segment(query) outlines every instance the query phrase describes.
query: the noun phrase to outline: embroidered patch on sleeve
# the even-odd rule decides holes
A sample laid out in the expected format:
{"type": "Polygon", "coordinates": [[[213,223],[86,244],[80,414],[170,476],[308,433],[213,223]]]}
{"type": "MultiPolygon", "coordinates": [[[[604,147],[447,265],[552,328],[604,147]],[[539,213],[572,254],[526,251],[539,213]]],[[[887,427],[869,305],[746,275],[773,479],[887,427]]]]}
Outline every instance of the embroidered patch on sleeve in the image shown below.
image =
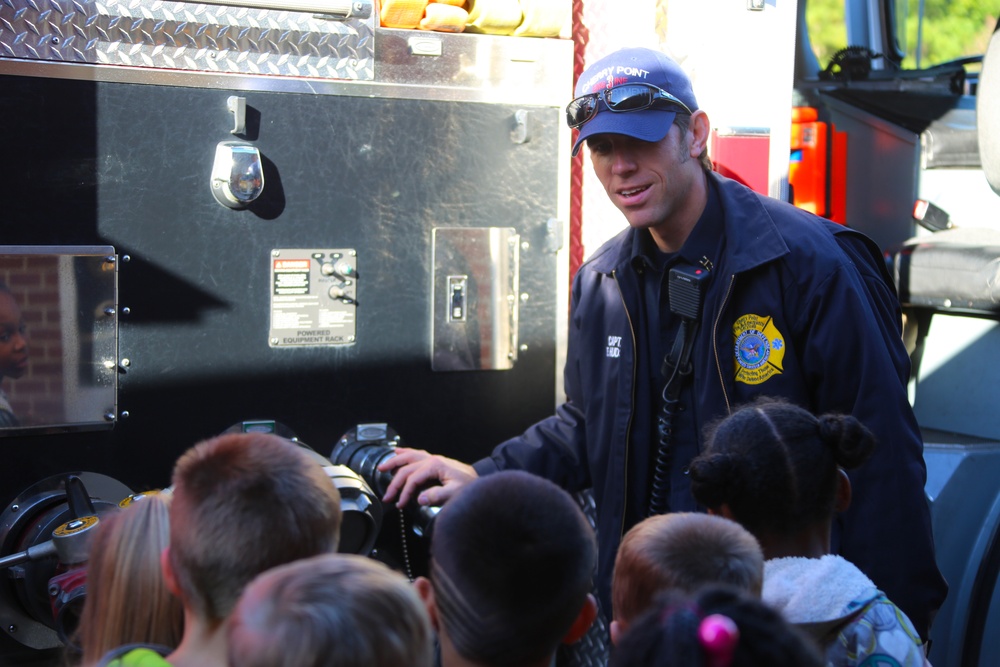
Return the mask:
{"type": "Polygon", "coordinates": [[[783,337],[770,316],[765,317],[754,314],[745,314],[736,320],[733,327],[735,342],[734,348],[736,381],[754,385],[760,384],[783,371],[782,363],[785,347],[783,337]]]}

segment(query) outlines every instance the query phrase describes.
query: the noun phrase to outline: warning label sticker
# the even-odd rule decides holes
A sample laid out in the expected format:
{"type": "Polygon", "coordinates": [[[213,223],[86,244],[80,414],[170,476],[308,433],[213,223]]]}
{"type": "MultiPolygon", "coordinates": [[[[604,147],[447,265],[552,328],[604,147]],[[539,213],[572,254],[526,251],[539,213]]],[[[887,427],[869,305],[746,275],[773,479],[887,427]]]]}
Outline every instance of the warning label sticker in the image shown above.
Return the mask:
{"type": "Polygon", "coordinates": [[[274,295],[295,295],[308,294],[310,286],[310,259],[280,259],[274,261],[273,273],[274,281],[274,295]]]}
{"type": "Polygon", "coordinates": [[[356,252],[348,249],[281,249],[272,251],[271,268],[271,304],[269,342],[270,347],[303,346],[325,346],[350,344],[356,341],[357,278],[356,252]]]}

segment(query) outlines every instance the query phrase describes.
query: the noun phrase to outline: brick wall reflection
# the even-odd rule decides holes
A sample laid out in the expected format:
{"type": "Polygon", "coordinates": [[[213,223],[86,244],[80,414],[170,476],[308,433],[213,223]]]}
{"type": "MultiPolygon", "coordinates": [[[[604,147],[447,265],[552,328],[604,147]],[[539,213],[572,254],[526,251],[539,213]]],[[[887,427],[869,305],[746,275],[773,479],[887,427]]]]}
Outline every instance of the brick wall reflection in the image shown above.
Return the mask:
{"type": "Polygon", "coordinates": [[[62,320],[58,266],[58,258],[50,256],[9,256],[0,256],[0,277],[7,285],[21,309],[26,326],[29,351],[28,372],[20,379],[3,378],[2,387],[7,393],[15,413],[25,426],[47,423],[58,423],[64,420],[64,359],[62,341],[62,320]]]}

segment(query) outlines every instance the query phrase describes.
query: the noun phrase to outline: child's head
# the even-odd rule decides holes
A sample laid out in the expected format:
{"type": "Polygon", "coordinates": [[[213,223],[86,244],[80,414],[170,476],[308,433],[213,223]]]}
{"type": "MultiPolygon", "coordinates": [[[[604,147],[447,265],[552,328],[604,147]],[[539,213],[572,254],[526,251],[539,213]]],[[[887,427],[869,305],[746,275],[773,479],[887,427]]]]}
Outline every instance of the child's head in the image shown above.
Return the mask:
{"type": "Polygon", "coordinates": [[[636,620],[612,654],[611,667],[756,667],[760,665],[771,667],[818,667],[824,663],[816,648],[802,635],[783,620],[779,613],[757,599],[732,589],[721,587],[706,587],[694,596],[675,591],[669,591],[661,595],[650,609],[636,620]]]}
{"type": "Polygon", "coordinates": [[[167,493],[147,493],[138,496],[123,510],[103,515],[92,539],[87,570],[87,591],[77,633],[83,664],[93,664],[108,651],[126,644],[143,643],[175,647],[182,636],[183,611],[179,600],[166,588],[160,565],[161,552],[167,547],[169,536],[168,502],[170,497],[167,493]]]}
{"type": "Polygon", "coordinates": [[[816,417],[803,408],[782,401],[762,399],[743,407],[718,423],[708,436],[705,451],[692,461],[689,468],[693,495],[698,502],[713,510],[727,506],[732,516],[759,538],[763,535],[789,535],[831,521],[835,511],[844,509],[849,501],[849,484],[841,469],[854,469],[869,458],[876,444],[872,433],[853,416],[832,414],[816,417]]]}
{"type": "Polygon", "coordinates": [[[513,667],[548,663],[561,641],[577,639],[587,629],[597,612],[591,593],[596,557],[595,536],[584,514],[570,495],[551,482],[524,472],[506,470],[474,480],[448,501],[435,519],[432,536],[430,578],[416,581],[442,639],[442,654],[445,667],[450,646],[463,659],[480,665],[513,667]]]}
{"type": "Polygon", "coordinates": [[[186,606],[212,627],[227,617],[246,584],[262,571],[299,559],[336,551],[341,521],[340,495],[322,469],[302,448],[278,436],[264,433],[226,434],[197,444],[180,457],[174,469],[170,522],[169,571],[186,606]]]}
{"type": "Polygon", "coordinates": [[[707,584],[727,584],[756,596],[760,595],[763,577],[764,561],[760,546],[755,538],[739,524],[724,518],[700,513],[675,513],[649,517],[630,529],[621,542],[615,563],[612,596],[615,622],[628,624],[649,607],[659,592],[672,589],[692,593],[707,584]]]}
{"type": "Polygon", "coordinates": [[[355,555],[331,554],[297,561],[271,570],[258,577],[246,588],[228,622],[228,667],[431,667],[434,659],[433,634],[422,602],[406,578],[378,562],[355,555]]]}
{"type": "Polygon", "coordinates": [[[20,378],[27,372],[28,364],[28,349],[24,323],[21,311],[16,301],[5,284],[0,283],[0,377],[20,378]]]}

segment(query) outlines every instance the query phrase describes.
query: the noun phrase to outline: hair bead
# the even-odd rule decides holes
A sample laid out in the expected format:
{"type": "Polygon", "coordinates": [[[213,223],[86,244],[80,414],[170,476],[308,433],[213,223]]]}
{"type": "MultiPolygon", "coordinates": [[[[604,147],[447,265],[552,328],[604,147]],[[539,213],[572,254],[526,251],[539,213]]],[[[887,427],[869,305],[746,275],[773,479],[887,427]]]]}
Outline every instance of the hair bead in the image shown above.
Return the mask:
{"type": "Polygon", "coordinates": [[[701,622],[698,629],[698,639],[706,655],[706,667],[730,667],[739,638],[739,630],[735,623],[728,617],[720,614],[713,614],[704,618],[701,622]]]}

